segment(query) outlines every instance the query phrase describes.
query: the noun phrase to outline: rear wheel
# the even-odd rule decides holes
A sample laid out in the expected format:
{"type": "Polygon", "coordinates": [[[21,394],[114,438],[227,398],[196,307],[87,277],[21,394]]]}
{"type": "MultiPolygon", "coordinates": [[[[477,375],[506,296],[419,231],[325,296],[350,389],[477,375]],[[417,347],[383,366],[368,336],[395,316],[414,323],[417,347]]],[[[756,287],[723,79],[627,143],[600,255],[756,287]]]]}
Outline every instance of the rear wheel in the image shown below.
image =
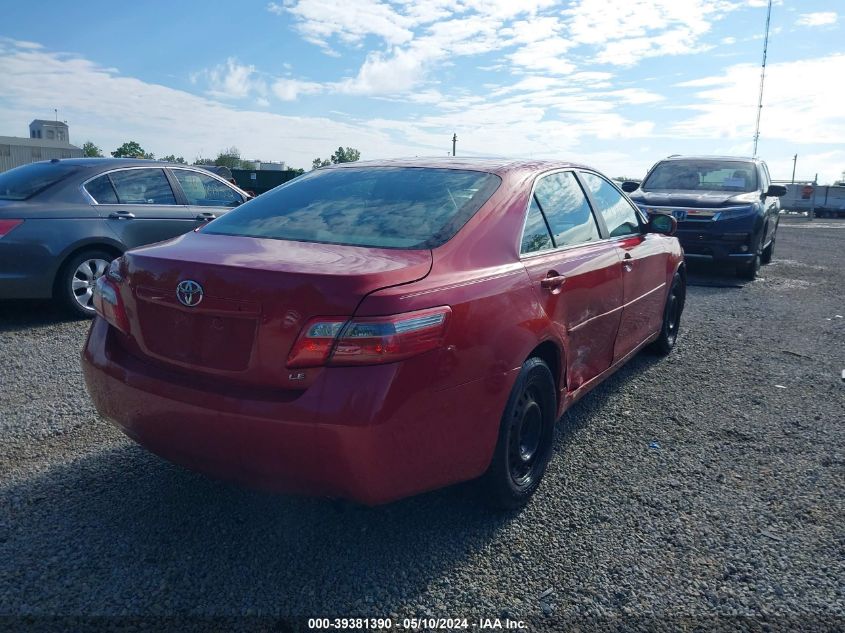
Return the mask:
{"type": "Polygon", "coordinates": [[[525,505],[539,486],[551,454],[556,413],[556,387],[551,371],[544,361],[533,356],[524,363],[511,393],[500,424],[499,435],[492,462],[483,480],[486,501],[496,509],[516,509],[525,505]]]}
{"type": "Polygon", "coordinates": [[[114,256],[110,252],[99,250],[88,250],[74,256],[65,263],[59,273],[56,282],[55,295],[69,312],[78,317],[92,317],[95,313],[93,302],[93,292],[97,279],[105,273],[114,256]]]}
{"type": "Polygon", "coordinates": [[[674,347],[676,342],[682,313],[685,301],[685,285],[681,273],[675,273],[667,298],[664,310],[663,321],[660,334],[651,346],[651,350],[657,354],[665,356],[669,354],[674,347]]]}

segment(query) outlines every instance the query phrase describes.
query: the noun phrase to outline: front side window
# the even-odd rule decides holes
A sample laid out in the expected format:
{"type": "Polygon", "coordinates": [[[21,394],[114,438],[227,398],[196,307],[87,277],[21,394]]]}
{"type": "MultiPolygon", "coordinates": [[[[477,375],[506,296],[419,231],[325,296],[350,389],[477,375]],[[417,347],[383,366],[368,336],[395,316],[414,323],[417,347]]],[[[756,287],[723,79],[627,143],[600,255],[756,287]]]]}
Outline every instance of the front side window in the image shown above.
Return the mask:
{"type": "Polygon", "coordinates": [[[163,170],[159,169],[134,169],[113,172],[109,175],[114,186],[119,204],[144,204],[175,205],[176,201],[171,187],[163,170]]]}
{"type": "Polygon", "coordinates": [[[596,206],[596,210],[602,215],[610,237],[615,237],[640,233],[640,226],[637,211],[613,185],[603,178],[595,174],[583,172],[582,177],[586,186],[589,190],[596,206]]]}
{"type": "Polygon", "coordinates": [[[118,200],[117,195],[107,174],[96,178],[85,185],[85,189],[98,204],[117,204],[118,200]]]}
{"type": "Polygon", "coordinates": [[[528,213],[521,243],[521,253],[524,254],[541,251],[553,248],[554,245],[551,238],[548,227],[535,197],[532,196],[531,204],[528,213]]]}
{"type": "Polygon", "coordinates": [[[555,246],[560,247],[600,240],[598,228],[585,195],[572,172],[562,172],[543,177],[538,183],[535,189],[535,196],[551,230],[555,246]]]}
{"type": "Polygon", "coordinates": [[[436,247],[448,241],[481,207],[497,189],[501,181],[497,175],[479,171],[427,168],[395,167],[351,167],[315,171],[280,186],[219,218],[201,230],[206,233],[387,248],[423,249],[436,247]]]}
{"type": "Polygon", "coordinates": [[[174,169],[173,173],[176,177],[190,205],[228,207],[235,206],[243,202],[243,198],[238,192],[211,176],[188,170],[174,169]]]}

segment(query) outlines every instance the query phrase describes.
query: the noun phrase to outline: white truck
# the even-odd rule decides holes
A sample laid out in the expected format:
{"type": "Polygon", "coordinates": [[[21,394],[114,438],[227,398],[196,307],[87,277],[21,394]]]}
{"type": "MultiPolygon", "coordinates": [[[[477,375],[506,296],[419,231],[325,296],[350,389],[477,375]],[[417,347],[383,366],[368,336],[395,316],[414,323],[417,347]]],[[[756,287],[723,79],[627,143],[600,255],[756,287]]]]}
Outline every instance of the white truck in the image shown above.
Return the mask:
{"type": "Polygon", "coordinates": [[[845,217],[845,184],[829,185],[819,185],[809,181],[795,182],[781,182],[777,184],[785,184],[787,188],[787,194],[781,198],[781,208],[786,211],[801,212],[814,212],[814,217],[845,217]]]}

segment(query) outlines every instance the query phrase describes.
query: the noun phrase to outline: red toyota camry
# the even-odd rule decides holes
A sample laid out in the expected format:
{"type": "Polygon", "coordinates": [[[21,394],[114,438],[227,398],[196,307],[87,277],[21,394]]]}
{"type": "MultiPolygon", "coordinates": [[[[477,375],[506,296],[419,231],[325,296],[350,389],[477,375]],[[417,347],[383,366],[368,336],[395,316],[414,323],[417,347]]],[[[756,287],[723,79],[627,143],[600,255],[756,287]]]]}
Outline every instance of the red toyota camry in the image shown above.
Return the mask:
{"type": "Polygon", "coordinates": [[[685,269],[672,218],[662,214],[647,220],[613,183],[595,170],[571,163],[452,158],[354,163],[314,171],[251,201],[191,234],[125,253],[99,281],[95,295],[97,311],[82,358],[87,385],[98,410],[137,442],[169,460],[213,475],[275,490],[342,497],[373,505],[483,475],[483,490],[493,504],[510,509],[524,504],[539,485],[552,450],[553,426],[564,410],[646,345],[667,354],[675,343],[685,296],[685,269]]]}

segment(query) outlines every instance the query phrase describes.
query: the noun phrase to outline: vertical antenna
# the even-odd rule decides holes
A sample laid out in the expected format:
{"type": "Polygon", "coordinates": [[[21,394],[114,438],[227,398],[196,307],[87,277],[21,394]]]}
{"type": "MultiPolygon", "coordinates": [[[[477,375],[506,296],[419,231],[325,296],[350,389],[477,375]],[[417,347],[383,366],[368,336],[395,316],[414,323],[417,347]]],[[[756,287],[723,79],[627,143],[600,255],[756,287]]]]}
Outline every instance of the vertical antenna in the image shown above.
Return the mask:
{"type": "Polygon", "coordinates": [[[753,157],[757,157],[757,150],[760,133],[760,125],[761,113],[763,105],[763,94],[765,75],[768,42],[772,1],[768,0],[768,4],[765,33],[762,65],[759,94],[757,115],[754,139],[753,152],[753,157]]]}

